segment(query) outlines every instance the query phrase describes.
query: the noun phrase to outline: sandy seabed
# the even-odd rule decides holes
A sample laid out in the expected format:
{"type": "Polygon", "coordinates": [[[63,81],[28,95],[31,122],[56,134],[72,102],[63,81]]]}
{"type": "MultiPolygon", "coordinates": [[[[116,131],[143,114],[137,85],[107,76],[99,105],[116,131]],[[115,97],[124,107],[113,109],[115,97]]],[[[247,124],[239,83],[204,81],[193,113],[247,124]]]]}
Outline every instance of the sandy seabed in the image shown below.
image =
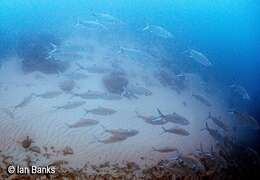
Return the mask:
{"type": "MultiPolygon", "coordinates": [[[[187,87],[180,94],[168,87],[162,86],[156,77],[154,71],[130,59],[124,58],[121,62],[118,56],[120,66],[125,70],[129,82],[144,87],[153,93],[149,96],[140,96],[136,99],[123,98],[119,100],[85,99],[74,97],[69,93],[64,93],[57,97],[49,99],[35,97],[25,106],[16,110],[13,117],[7,112],[31,94],[40,94],[49,91],[59,91],[59,84],[68,78],[66,74],[73,72],[77,69],[76,63],[91,67],[92,66],[111,68],[113,58],[103,60],[109,53],[105,48],[93,43],[94,50],[91,55],[82,53],[82,58],[71,61],[71,66],[65,73],[57,75],[48,75],[37,72],[24,74],[21,69],[21,60],[15,57],[9,58],[0,71],[0,81],[1,85],[0,92],[0,107],[1,111],[0,116],[0,149],[6,160],[10,158],[17,164],[26,165],[29,156],[33,164],[44,166],[61,160],[70,167],[76,169],[82,168],[86,163],[98,166],[107,162],[127,166],[127,162],[135,163],[133,167],[151,167],[168,158],[176,156],[176,152],[162,153],[153,150],[153,147],[162,147],[169,146],[177,148],[181,154],[187,154],[195,152],[202,144],[204,149],[208,150],[215,142],[209,135],[207,131],[201,131],[205,126],[205,121],[209,112],[227,119],[224,102],[213,95],[205,93],[201,85],[201,79],[193,74],[187,74],[187,87]],[[175,112],[183,116],[190,121],[189,125],[184,126],[168,123],[163,126],[167,128],[177,126],[185,128],[191,135],[184,136],[168,133],[163,134],[162,125],[154,125],[148,124],[136,116],[136,112],[146,116],[158,116],[157,107],[165,114],[175,112]],[[101,125],[108,129],[138,129],[138,134],[123,141],[109,144],[99,143],[97,139],[104,139],[108,137],[101,125]],[[106,116],[95,115],[90,113],[85,114],[84,109],[91,109],[99,106],[108,107],[118,111],[114,114],[106,116]],[[65,124],[73,124],[83,117],[90,118],[100,121],[98,125],[89,127],[70,128],[65,124]],[[74,101],[86,101],[84,105],[75,109],[65,110],[61,109],[57,110],[53,108],[74,101]],[[28,135],[33,141],[32,145],[40,148],[41,152],[33,152],[24,148],[21,143],[28,135]],[[207,98],[212,105],[210,108],[191,97],[193,93],[200,94],[207,98]],[[73,153],[63,155],[66,147],[72,149],[73,153]]],[[[81,70],[76,71],[86,74],[87,78],[75,80],[77,86],[73,89],[74,93],[85,92],[89,90],[107,92],[101,80],[106,73],[92,73],[81,70]]],[[[209,122],[210,127],[218,128],[215,124],[209,122]]],[[[77,44],[78,38],[69,41],[77,44]]]]}

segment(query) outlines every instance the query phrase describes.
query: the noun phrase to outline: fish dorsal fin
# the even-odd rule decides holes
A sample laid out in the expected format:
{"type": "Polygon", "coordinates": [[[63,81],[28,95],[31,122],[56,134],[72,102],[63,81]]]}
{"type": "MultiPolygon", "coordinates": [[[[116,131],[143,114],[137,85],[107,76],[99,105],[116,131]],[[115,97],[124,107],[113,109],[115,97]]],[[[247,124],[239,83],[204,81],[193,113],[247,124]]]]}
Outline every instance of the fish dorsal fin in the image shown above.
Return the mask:
{"type": "Polygon", "coordinates": [[[158,114],[162,117],[165,117],[165,115],[161,112],[159,108],[157,108],[157,110],[158,114]]]}

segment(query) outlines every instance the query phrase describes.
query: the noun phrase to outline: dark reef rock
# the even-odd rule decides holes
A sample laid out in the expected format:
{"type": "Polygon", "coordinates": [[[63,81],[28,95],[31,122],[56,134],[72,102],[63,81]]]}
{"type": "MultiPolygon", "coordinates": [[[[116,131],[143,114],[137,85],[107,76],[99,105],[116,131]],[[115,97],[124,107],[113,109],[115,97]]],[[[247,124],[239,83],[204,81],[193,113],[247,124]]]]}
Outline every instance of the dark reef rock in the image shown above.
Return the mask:
{"type": "Polygon", "coordinates": [[[128,81],[126,77],[123,73],[119,72],[113,72],[103,77],[103,83],[105,87],[108,91],[108,92],[116,94],[122,94],[127,86],[128,85],[128,81]]]}
{"type": "Polygon", "coordinates": [[[58,61],[53,58],[48,58],[49,56],[49,52],[53,49],[52,44],[56,44],[57,45],[59,44],[59,40],[52,35],[48,34],[38,34],[34,35],[28,34],[20,38],[17,45],[16,51],[18,56],[23,59],[22,64],[22,68],[25,73],[33,72],[34,71],[38,71],[49,74],[50,73],[55,73],[62,72],[66,70],[68,66],[68,64],[61,61],[58,61]]]}

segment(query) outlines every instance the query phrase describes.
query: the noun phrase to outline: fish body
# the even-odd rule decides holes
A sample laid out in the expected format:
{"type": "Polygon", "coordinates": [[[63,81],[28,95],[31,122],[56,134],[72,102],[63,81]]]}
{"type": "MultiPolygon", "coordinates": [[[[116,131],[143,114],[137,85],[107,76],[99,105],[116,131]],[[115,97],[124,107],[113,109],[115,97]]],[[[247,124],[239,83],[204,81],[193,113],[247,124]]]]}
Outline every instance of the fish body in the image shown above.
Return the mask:
{"type": "Polygon", "coordinates": [[[104,131],[109,133],[115,136],[120,136],[131,137],[136,135],[140,132],[138,130],[132,129],[120,129],[122,128],[118,129],[108,129],[103,126],[101,127],[105,130],[104,131]]]}
{"type": "Polygon", "coordinates": [[[246,89],[240,85],[239,85],[234,84],[230,86],[234,91],[236,93],[242,97],[242,99],[246,100],[250,100],[250,97],[246,89]]]}
{"type": "Polygon", "coordinates": [[[107,108],[99,106],[99,107],[92,109],[85,109],[86,114],[87,113],[90,113],[98,115],[106,116],[107,115],[111,115],[117,112],[116,110],[109,108],[107,108]]]}
{"type": "Polygon", "coordinates": [[[182,128],[176,127],[171,128],[167,129],[163,127],[162,128],[164,132],[176,134],[182,136],[189,136],[190,134],[188,131],[182,128]]]}
{"type": "Polygon", "coordinates": [[[193,97],[203,104],[209,107],[211,107],[212,106],[210,102],[204,97],[200,95],[196,94],[192,94],[192,98],[193,97]]]}
{"type": "Polygon", "coordinates": [[[162,114],[162,113],[157,107],[157,110],[158,112],[161,117],[162,118],[167,122],[169,122],[182,125],[186,125],[190,124],[189,120],[188,120],[184,117],[174,112],[171,114],[162,114]]]}
{"type": "Polygon", "coordinates": [[[193,49],[190,49],[189,54],[190,57],[200,64],[207,67],[212,66],[212,64],[206,56],[200,52],[193,49]]]}
{"type": "Polygon", "coordinates": [[[122,98],[122,96],[117,94],[110,93],[106,93],[102,95],[102,99],[107,100],[121,100],[122,98]]]}
{"type": "Polygon", "coordinates": [[[219,127],[226,131],[228,131],[228,126],[222,121],[218,118],[211,115],[211,113],[209,113],[208,118],[209,119],[210,119],[219,127]]]}
{"type": "Polygon", "coordinates": [[[94,119],[90,119],[82,118],[80,120],[72,124],[68,125],[66,125],[70,128],[76,128],[85,127],[97,125],[97,124],[100,122],[94,119]]]}
{"type": "Polygon", "coordinates": [[[212,137],[217,141],[221,143],[224,143],[225,140],[223,136],[215,129],[210,128],[207,123],[206,121],[206,128],[205,128],[212,137]]]}
{"type": "Polygon", "coordinates": [[[78,101],[74,102],[69,102],[66,104],[62,106],[60,106],[54,107],[57,109],[62,109],[66,110],[73,109],[77,108],[85,104],[87,102],[83,101],[78,101]]]}
{"type": "Polygon", "coordinates": [[[259,129],[259,127],[260,129],[259,124],[255,118],[251,116],[246,113],[244,113],[236,111],[231,111],[231,113],[235,115],[236,119],[243,124],[247,125],[248,126],[253,128],[254,129],[259,129]]]}
{"type": "Polygon", "coordinates": [[[162,125],[167,123],[168,121],[167,122],[164,118],[152,116],[144,116],[140,114],[137,112],[136,113],[137,117],[145,121],[146,123],[154,125],[162,125]]]}
{"type": "Polygon", "coordinates": [[[124,24],[121,20],[107,13],[93,13],[92,15],[98,20],[104,23],[104,24],[111,25],[124,24]]]}
{"type": "Polygon", "coordinates": [[[20,103],[14,106],[14,111],[19,108],[22,108],[27,105],[31,102],[34,96],[33,92],[32,94],[31,94],[23,99],[20,103]]]}
{"type": "Polygon", "coordinates": [[[169,39],[174,37],[173,34],[164,28],[160,26],[154,25],[148,25],[141,30],[146,31],[147,31],[157,36],[162,38],[169,39]]]}
{"type": "Polygon", "coordinates": [[[127,137],[123,136],[119,136],[113,135],[108,138],[103,140],[98,140],[98,142],[106,144],[109,144],[123,141],[127,139],[127,137]]]}
{"type": "Polygon", "coordinates": [[[78,21],[76,26],[79,26],[80,25],[88,29],[96,30],[98,29],[107,31],[108,29],[105,25],[97,21],[87,20],[85,21],[78,21]]]}
{"type": "Polygon", "coordinates": [[[47,99],[54,98],[62,94],[62,92],[60,91],[50,91],[40,94],[37,95],[37,94],[34,96],[47,99]]]}
{"type": "Polygon", "coordinates": [[[166,153],[173,152],[177,151],[178,153],[178,149],[174,147],[170,147],[156,148],[152,147],[153,150],[161,153],[166,153]]]}
{"type": "Polygon", "coordinates": [[[95,91],[90,91],[90,90],[84,93],[75,93],[72,95],[77,96],[78,96],[84,99],[98,99],[103,97],[104,95],[104,93],[103,92],[95,91]]]}

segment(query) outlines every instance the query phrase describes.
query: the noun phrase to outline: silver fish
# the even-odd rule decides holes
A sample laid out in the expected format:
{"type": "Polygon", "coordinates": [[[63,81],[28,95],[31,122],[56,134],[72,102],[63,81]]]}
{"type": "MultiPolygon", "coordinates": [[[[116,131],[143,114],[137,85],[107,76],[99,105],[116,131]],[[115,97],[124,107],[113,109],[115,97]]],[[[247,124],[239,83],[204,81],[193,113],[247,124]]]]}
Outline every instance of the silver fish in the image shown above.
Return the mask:
{"type": "Polygon", "coordinates": [[[230,111],[231,113],[235,115],[236,119],[243,124],[245,124],[245,125],[250,127],[254,129],[259,129],[259,127],[260,129],[259,124],[255,118],[251,116],[246,113],[244,113],[236,111],[230,111]]]}
{"type": "Polygon", "coordinates": [[[72,109],[74,109],[83,105],[87,102],[84,101],[78,101],[74,102],[68,102],[67,104],[60,106],[55,106],[54,108],[58,110],[61,109],[67,110],[72,109]]]}
{"type": "Polygon", "coordinates": [[[94,119],[90,119],[82,118],[80,120],[72,124],[68,124],[66,125],[70,128],[77,128],[91,126],[92,126],[96,125],[100,122],[94,119]]]}
{"type": "Polygon", "coordinates": [[[193,49],[190,49],[189,52],[189,57],[193,59],[197,62],[201,64],[202,64],[202,65],[207,67],[212,66],[212,64],[206,56],[200,52],[193,49]]]}
{"type": "Polygon", "coordinates": [[[88,90],[87,92],[83,93],[75,93],[72,95],[77,96],[78,96],[84,99],[98,99],[103,98],[104,94],[103,92],[95,91],[88,90]]]}
{"type": "Polygon", "coordinates": [[[202,129],[203,131],[204,129],[208,131],[208,132],[214,139],[220,143],[224,144],[223,143],[225,142],[225,138],[219,133],[220,132],[215,129],[210,128],[207,123],[206,121],[205,126],[206,124],[206,128],[202,129]]]}
{"type": "Polygon", "coordinates": [[[160,26],[154,25],[148,25],[141,30],[146,31],[147,31],[157,36],[162,38],[169,39],[174,37],[173,34],[164,28],[160,26]]]}
{"type": "Polygon", "coordinates": [[[124,24],[124,22],[123,22],[119,19],[107,13],[93,13],[92,15],[98,20],[104,23],[104,24],[111,25],[117,25],[124,24]]]}
{"type": "Polygon", "coordinates": [[[164,115],[157,107],[157,110],[161,118],[163,118],[166,122],[170,122],[182,125],[188,125],[190,124],[189,120],[182,116],[174,112],[171,114],[166,114],[164,115]]]}
{"type": "Polygon", "coordinates": [[[106,144],[109,144],[123,141],[127,139],[127,137],[125,136],[115,135],[113,135],[107,138],[108,139],[100,140],[98,138],[98,142],[106,144]]]}
{"type": "Polygon", "coordinates": [[[81,26],[87,29],[96,30],[103,30],[107,31],[108,29],[105,25],[97,21],[88,20],[84,21],[79,21],[79,19],[76,25],[76,27],[79,26],[81,26]]]}
{"type": "Polygon", "coordinates": [[[178,153],[178,149],[174,147],[162,147],[158,148],[152,147],[153,150],[161,153],[166,153],[173,152],[177,151],[178,153]]]}
{"type": "Polygon", "coordinates": [[[107,108],[99,106],[99,107],[92,109],[85,109],[86,114],[87,113],[90,113],[98,115],[106,116],[107,115],[111,115],[117,112],[116,110],[109,108],[107,108]]]}
{"type": "Polygon", "coordinates": [[[226,125],[223,121],[219,120],[221,119],[213,116],[212,116],[210,112],[209,113],[208,118],[206,119],[211,119],[216,125],[226,131],[228,131],[228,128],[227,123],[226,125]]]}
{"type": "Polygon", "coordinates": [[[154,125],[162,125],[168,123],[168,120],[167,122],[164,118],[152,116],[144,116],[140,114],[137,112],[136,113],[137,117],[145,121],[146,123],[154,125]]]}
{"type": "Polygon", "coordinates": [[[189,136],[190,134],[188,131],[182,128],[176,127],[172,127],[174,128],[167,129],[163,127],[162,128],[164,132],[162,133],[167,133],[165,132],[170,133],[176,134],[182,136],[189,136]]]}
{"type": "Polygon", "coordinates": [[[102,67],[95,65],[87,67],[84,66],[79,63],[76,63],[76,64],[80,70],[85,70],[89,72],[90,73],[95,73],[100,74],[110,72],[111,70],[110,68],[102,67]]]}
{"type": "Polygon", "coordinates": [[[241,96],[244,100],[250,100],[250,97],[246,89],[240,85],[238,85],[234,84],[230,86],[234,91],[236,93],[241,96]]]}
{"type": "Polygon", "coordinates": [[[35,94],[36,97],[45,98],[47,99],[54,98],[62,94],[62,92],[60,91],[47,91],[47,92],[40,94],[35,94]]]}
{"type": "Polygon", "coordinates": [[[140,132],[138,130],[132,129],[128,130],[130,129],[108,129],[101,125],[105,132],[107,132],[115,136],[128,137],[126,138],[131,137],[136,135],[140,132]]]}
{"type": "Polygon", "coordinates": [[[32,92],[30,95],[26,97],[18,104],[14,106],[14,111],[19,108],[21,108],[29,104],[32,100],[34,96],[34,95],[32,92]]]}
{"type": "Polygon", "coordinates": [[[117,94],[109,93],[105,93],[104,95],[103,93],[102,99],[107,100],[121,100],[122,98],[123,97],[117,94]]]}
{"type": "Polygon", "coordinates": [[[209,107],[211,107],[212,106],[210,102],[204,97],[200,95],[196,94],[192,94],[192,98],[193,97],[203,104],[209,107]]]}

